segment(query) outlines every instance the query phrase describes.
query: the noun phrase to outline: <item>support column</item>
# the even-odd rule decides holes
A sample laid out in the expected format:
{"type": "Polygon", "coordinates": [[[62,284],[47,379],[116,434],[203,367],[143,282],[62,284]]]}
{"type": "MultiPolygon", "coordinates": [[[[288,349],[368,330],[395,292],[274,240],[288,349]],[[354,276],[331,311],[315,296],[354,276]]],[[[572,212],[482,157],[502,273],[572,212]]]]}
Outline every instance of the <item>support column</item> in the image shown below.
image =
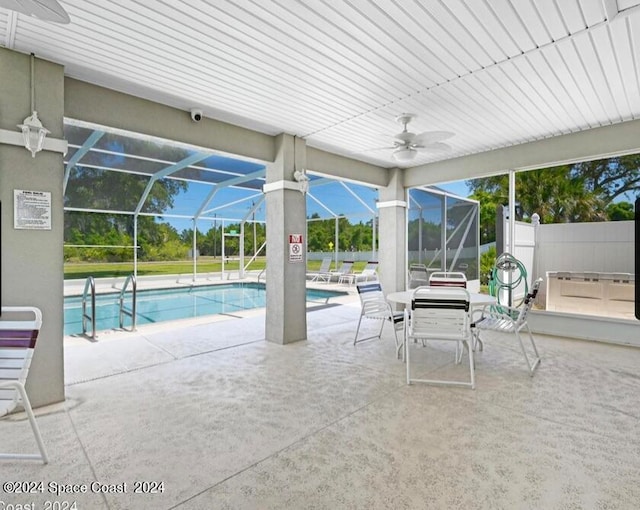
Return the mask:
{"type": "Polygon", "coordinates": [[[379,201],[377,205],[379,212],[379,231],[380,235],[379,252],[379,278],[384,292],[388,293],[405,290],[407,269],[406,264],[406,211],[407,207],[405,190],[403,183],[403,170],[397,168],[390,170],[390,180],[388,186],[379,189],[379,201]]]}
{"type": "Polygon", "coordinates": [[[274,163],[267,167],[264,191],[266,196],[267,250],[266,290],[267,296],[265,334],[267,341],[284,344],[307,339],[306,311],[306,240],[302,238],[306,231],[306,203],[305,196],[300,190],[300,183],[294,180],[294,171],[305,169],[306,157],[306,146],[304,140],[284,134],[275,138],[276,157],[274,163]]]}
{"type": "MultiPolygon", "coordinates": [[[[1,302],[3,306],[36,306],[42,310],[43,322],[28,377],[27,389],[32,405],[36,407],[64,400],[63,329],[63,155],[58,152],[43,150],[34,157],[23,146],[0,143],[1,256],[1,302]],[[51,194],[51,228],[37,229],[14,228],[14,190],[35,191],[51,194]]],[[[30,56],[0,47],[0,129],[18,132],[17,125],[31,114],[30,73],[30,56]]],[[[62,139],[64,108],[64,70],[62,66],[36,58],[34,67],[35,107],[42,124],[51,131],[47,138],[62,139]]]]}

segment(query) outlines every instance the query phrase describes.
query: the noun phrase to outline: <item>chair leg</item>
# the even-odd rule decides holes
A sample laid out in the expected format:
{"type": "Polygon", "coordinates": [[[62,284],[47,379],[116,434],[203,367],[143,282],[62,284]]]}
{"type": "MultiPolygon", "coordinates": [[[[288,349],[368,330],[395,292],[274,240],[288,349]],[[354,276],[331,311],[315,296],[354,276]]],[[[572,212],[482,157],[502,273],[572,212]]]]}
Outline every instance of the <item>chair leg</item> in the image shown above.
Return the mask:
{"type": "Polygon", "coordinates": [[[456,342],[455,361],[456,365],[461,363],[464,349],[464,346],[460,343],[462,342],[456,342]]]}
{"type": "MultiPolygon", "coordinates": [[[[475,366],[474,353],[469,339],[460,342],[456,342],[456,362],[458,362],[458,349],[462,353],[466,347],[469,354],[469,359],[470,381],[468,382],[445,380],[415,379],[416,382],[429,383],[427,384],[457,386],[470,387],[471,389],[475,389],[475,366]],[[461,342],[462,346],[458,346],[461,342]]],[[[405,335],[404,345],[405,349],[406,375],[408,386],[412,382],[410,370],[411,370],[410,353],[411,352],[410,343],[405,335]]],[[[461,354],[459,358],[461,362],[461,354]]]]}
{"type": "Polygon", "coordinates": [[[404,342],[404,355],[406,367],[406,372],[407,384],[409,385],[411,384],[410,363],[410,351],[407,339],[405,335],[404,342]]]}
{"type": "Polygon", "coordinates": [[[16,382],[10,386],[13,386],[19,393],[23,407],[27,415],[41,455],[31,454],[0,454],[0,459],[25,459],[42,460],[44,464],[48,464],[48,457],[32,408],[24,387],[21,383],[16,382]]]}
{"type": "Polygon", "coordinates": [[[400,349],[402,348],[402,344],[400,342],[398,336],[398,331],[394,323],[393,326],[395,338],[396,352],[396,357],[399,358],[400,356],[400,349]]]}
{"type": "Polygon", "coordinates": [[[525,325],[530,341],[535,357],[533,365],[530,371],[530,375],[533,376],[534,371],[541,362],[541,358],[540,357],[532,334],[527,323],[525,321],[525,325]]]}
{"type": "Polygon", "coordinates": [[[46,464],[48,463],[48,456],[37,424],[35,418],[31,405],[25,390],[24,386],[19,385],[18,389],[20,393],[23,406],[26,412],[30,422],[42,459],[43,463],[46,464]]]}
{"type": "MultiPolygon", "coordinates": [[[[537,350],[534,342],[533,347],[536,357],[533,364],[530,361],[528,356],[523,342],[519,330],[516,330],[515,333],[518,339],[524,356],[528,367],[530,376],[533,377],[535,370],[541,361],[538,355],[537,350]]],[[[534,341],[527,324],[527,329],[529,333],[531,341],[534,341]]]]}
{"type": "Polygon", "coordinates": [[[477,328],[473,328],[475,329],[472,329],[473,343],[473,348],[475,351],[477,347],[479,351],[483,351],[483,343],[480,337],[480,332],[477,328]]]}
{"type": "Polygon", "coordinates": [[[363,316],[361,313],[359,320],[353,344],[356,345],[359,331],[361,324],[363,316]]]}
{"type": "Polygon", "coordinates": [[[529,327],[527,323],[525,323],[525,327],[526,327],[533,350],[537,359],[540,360],[540,358],[534,339],[529,327]]]}
{"type": "Polygon", "coordinates": [[[470,375],[471,385],[471,389],[475,389],[475,363],[473,349],[471,345],[467,342],[464,342],[467,346],[468,351],[469,355],[470,375]]]}
{"type": "Polygon", "coordinates": [[[354,339],[353,345],[355,346],[357,343],[376,338],[380,339],[382,334],[383,329],[384,327],[385,319],[377,319],[382,321],[382,323],[379,331],[377,335],[374,335],[363,338],[358,339],[359,329],[360,329],[362,320],[364,316],[365,315],[361,314],[354,339]]]}

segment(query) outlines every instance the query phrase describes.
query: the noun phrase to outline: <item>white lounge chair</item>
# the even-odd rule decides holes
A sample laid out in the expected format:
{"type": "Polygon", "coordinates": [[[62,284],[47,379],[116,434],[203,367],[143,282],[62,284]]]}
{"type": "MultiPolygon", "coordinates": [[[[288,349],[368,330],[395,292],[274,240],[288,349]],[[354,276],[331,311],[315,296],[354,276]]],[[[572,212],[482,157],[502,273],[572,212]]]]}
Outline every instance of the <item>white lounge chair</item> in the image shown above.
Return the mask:
{"type": "Polygon", "coordinates": [[[334,278],[340,283],[345,283],[345,277],[352,275],[351,271],[354,263],[354,261],[348,261],[344,260],[338,270],[330,273],[330,279],[334,278]]]}
{"type": "Polygon", "coordinates": [[[312,282],[321,281],[327,282],[330,280],[331,276],[330,268],[332,259],[329,257],[324,257],[322,261],[320,268],[317,272],[310,272],[306,274],[307,278],[310,277],[312,282]]]}
{"type": "Polygon", "coordinates": [[[377,277],[378,261],[369,261],[363,270],[359,273],[355,273],[355,283],[362,282],[366,282],[372,280],[377,280],[378,276],[377,277]]]}

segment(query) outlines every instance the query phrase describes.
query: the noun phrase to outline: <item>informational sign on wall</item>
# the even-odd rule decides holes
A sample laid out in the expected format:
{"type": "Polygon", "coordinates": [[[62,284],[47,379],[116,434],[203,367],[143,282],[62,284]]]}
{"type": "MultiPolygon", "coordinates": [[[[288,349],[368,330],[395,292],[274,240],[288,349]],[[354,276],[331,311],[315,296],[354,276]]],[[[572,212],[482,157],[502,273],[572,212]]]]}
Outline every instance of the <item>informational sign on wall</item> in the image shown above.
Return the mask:
{"type": "Polygon", "coordinates": [[[21,190],[14,190],[14,229],[43,230],[51,230],[51,224],[52,202],[50,192],[21,190]]]}
{"type": "Polygon", "coordinates": [[[303,262],[303,238],[302,234],[289,234],[289,263],[296,263],[303,262]]]}

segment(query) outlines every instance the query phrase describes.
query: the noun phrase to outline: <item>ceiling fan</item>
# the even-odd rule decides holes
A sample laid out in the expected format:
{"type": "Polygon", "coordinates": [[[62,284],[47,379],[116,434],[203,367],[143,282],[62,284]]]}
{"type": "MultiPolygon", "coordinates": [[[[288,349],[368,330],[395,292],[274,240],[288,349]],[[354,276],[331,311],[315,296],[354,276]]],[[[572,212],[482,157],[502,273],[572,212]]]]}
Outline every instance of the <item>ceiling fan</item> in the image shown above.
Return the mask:
{"type": "Polygon", "coordinates": [[[54,22],[64,24],[70,23],[70,18],[64,8],[59,4],[57,0],[0,0],[0,7],[20,13],[45,21],[54,22]]]}
{"type": "Polygon", "coordinates": [[[408,131],[407,126],[417,115],[409,113],[404,113],[396,117],[395,121],[403,125],[403,130],[394,136],[394,141],[392,146],[379,148],[373,150],[393,150],[393,158],[399,161],[409,161],[415,158],[418,152],[426,151],[439,152],[447,152],[452,148],[447,144],[441,142],[455,135],[454,133],[446,131],[426,131],[418,134],[408,131]]]}

